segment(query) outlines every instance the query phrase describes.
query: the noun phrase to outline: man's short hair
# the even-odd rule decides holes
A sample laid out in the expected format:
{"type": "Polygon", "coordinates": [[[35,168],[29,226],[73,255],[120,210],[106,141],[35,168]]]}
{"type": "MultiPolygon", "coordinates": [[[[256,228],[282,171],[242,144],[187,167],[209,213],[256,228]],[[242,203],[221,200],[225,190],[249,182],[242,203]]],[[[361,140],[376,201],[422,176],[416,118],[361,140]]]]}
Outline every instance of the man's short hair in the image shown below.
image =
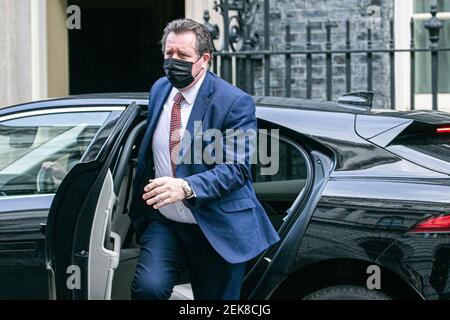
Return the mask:
{"type": "Polygon", "coordinates": [[[163,54],[165,54],[165,47],[167,36],[172,32],[176,34],[190,31],[195,33],[196,38],[197,48],[197,52],[200,57],[205,53],[209,53],[211,57],[209,64],[210,66],[212,62],[213,45],[211,36],[208,30],[201,24],[193,20],[189,19],[178,19],[172,21],[165,27],[162,39],[161,41],[163,54]]]}

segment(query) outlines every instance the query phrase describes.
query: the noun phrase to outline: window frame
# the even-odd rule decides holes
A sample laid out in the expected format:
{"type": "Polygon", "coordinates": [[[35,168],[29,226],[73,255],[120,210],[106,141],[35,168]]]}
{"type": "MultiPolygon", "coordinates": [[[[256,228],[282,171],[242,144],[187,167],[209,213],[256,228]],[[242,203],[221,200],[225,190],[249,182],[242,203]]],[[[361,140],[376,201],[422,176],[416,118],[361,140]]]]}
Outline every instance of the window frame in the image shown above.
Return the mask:
{"type": "MultiPolygon", "coordinates": [[[[411,37],[410,22],[412,17],[417,21],[427,21],[432,17],[430,13],[414,13],[414,0],[395,0],[394,7],[395,49],[409,49],[411,37]]],[[[411,73],[411,57],[409,52],[396,52],[396,58],[395,75],[397,109],[406,111],[411,109],[411,85],[410,81],[411,73]]],[[[420,94],[416,93],[414,98],[416,109],[432,109],[432,94],[420,94]]],[[[450,93],[438,93],[438,110],[450,112],[450,93]]],[[[450,12],[438,12],[437,17],[442,20],[450,20],[450,12]]]]}
{"type": "Polygon", "coordinates": [[[297,213],[301,211],[307,201],[309,193],[312,189],[314,182],[314,174],[313,163],[311,157],[307,151],[308,149],[297,141],[297,138],[294,139],[287,136],[282,128],[275,126],[275,124],[268,122],[269,125],[263,125],[258,122],[258,129],[266,129],[270,131],[266,134],[269,138],[272,130],[279,130],[279,140],[291,146],[305,159],[306,173],[306,177],[305,186],[297,196],[294,201],[288,209],[286,209],[286,214],[283,218],[283,223],[276,232],[280,235],[289,230],[288,226],[290,221],[294,220],[298,217],[297,213]]]}
{"type": "MultiPolygon", "coordinates": [[[[114,105],[107,106],[89,105],[79,106],[62,107],[60,106],[45,108],[37,110],[30,110],[18,111],[14,113],[5,115],[0,117],[0,123],[11,120],[21,119],[21,118],[37,116],[43,116],[53,114],[75,113],[98,112],[108,112],[109,114],[105,121],[107,122],[111,115],[113,113],[118,111],[123,112],[126,108],[126,106],[114,105]]],[[[51,193],[31,194],[18,195],[6,196],[1,196],[0,199],[8,199],[12,197],[41,197],[44,195],[53,195],[56,193],[52,192],[51,193]]]]}

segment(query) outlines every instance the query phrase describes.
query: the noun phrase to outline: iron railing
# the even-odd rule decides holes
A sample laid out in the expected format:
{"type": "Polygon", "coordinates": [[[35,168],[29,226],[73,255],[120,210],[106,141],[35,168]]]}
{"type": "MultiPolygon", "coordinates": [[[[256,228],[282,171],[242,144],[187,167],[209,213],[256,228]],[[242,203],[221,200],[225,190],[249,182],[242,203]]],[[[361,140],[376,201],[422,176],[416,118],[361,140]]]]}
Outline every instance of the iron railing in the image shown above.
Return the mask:
{"type": "MultiPolygon", "coordinates": [[[[220,0],[215,6],[215,10],[219,11],[223,18],[224,25],[222,46],[213,53],[213,71],[227,81],[232,82],[232,73],[237,74],[236,85],[250,94],[255,94],[255,61],[262,61],[263,85],[263,91],[264,95],[270,96],[271,64],[271,56],[284,56],[284,96],[292,97],[292,58],[299,55],[306,58],[306,98],[312,98],[313,92],[313,76],[314,56],[325,56],[326,99],[332,101],[333,85],[333,56],[342,54],[345,58],[345,87],[347,92],[352,91],[352,57],[357,54],[366,56],[367,72],[367,91],[374,91],[374,55],[380,54],[387,54],[389,58],[389,74],[390,82],[389,89],[390,108],[395,109],[396,105],[395,71],[396,53],[409,53],[411,60],[410,87],[411,100],[410,105],[411,109],[415,109],[416,59],[416,54],[422,52],[429,52],[431,56],[431,82],[432,110],[438,110],[438,98],[439,52],[450,51],[450,48],[443,48],[439,46],[440,31],[443,25],[437,17],[438,10],[436,5],[432,5],[430,11],[432,18],[424,24],[429,33],[430,46],[426,49],[416,48],[414,37],[415,23],[411,18],[411,31],[410,48],[404,49],[395,49],[394,20],[389,21],[389,43],[387,48],[375,48],[373,44],[372,29],[367,29],[366,49],[356,49],[352,47],[351,36],[351,21],[345,21],[345,49],[333,49],[332,36],[332,30],[338,22],[325,22],[325,35],[326,39],[325,48],[317,50],[312,35],[313,23],[307,21],[306,26],[306,50],[292,50],[291,31],[291,25],[285,25],[285,48],[281,50],[270,50],[269,17],[269,0],[264,0],[264,41],[262,49],[256,49],[259,39],[258,35],[253,29],[255,14],[261,4],[259,0],[220,0]],[[238,14],[230,17],[230,11],[234,11],[238,14]],[[236,63],[232,64],[232,57],[236,57],[236,63]]],[[[204,24],[211,33],[214,40],[219,38],[219,27],[209,23],[209,13],[206,9],[204,16],[204,24]]]]}

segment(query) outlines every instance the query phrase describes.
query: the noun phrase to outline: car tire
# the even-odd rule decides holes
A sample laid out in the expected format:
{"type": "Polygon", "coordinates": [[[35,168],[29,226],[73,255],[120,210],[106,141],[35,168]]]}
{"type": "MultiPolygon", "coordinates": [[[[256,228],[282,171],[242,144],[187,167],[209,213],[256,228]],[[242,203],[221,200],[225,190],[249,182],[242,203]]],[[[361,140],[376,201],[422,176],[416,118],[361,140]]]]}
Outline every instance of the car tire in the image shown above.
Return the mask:
{"type": "Polygon", "coordinates": [[[370,289],[358,286],[342,285],[338,286],[329,287],[325,288],[312,293],[303,298],[303,300],[392,300],[392,298],[384,293],[378,290],[370,290],[370,289]]]}

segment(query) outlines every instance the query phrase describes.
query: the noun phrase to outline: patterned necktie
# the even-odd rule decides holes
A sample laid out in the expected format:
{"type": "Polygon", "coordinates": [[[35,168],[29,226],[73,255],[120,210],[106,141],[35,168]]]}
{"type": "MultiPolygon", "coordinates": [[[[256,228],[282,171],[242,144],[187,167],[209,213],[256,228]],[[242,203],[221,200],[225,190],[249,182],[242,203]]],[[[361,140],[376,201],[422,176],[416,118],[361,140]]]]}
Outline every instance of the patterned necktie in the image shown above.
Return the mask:
{"type": "Polygon", "coordinates": [[[174,102],[171,113],[170,127],[169,140],[169,145],[170,159],[173,177],[177,176],[176,175],[176,163],[178,159],[181,136],[180,137],[181,123],[181,110],[180,112],[181,103],[184,99],[183,95],[179,91],[174,98],[174,102]]]}

